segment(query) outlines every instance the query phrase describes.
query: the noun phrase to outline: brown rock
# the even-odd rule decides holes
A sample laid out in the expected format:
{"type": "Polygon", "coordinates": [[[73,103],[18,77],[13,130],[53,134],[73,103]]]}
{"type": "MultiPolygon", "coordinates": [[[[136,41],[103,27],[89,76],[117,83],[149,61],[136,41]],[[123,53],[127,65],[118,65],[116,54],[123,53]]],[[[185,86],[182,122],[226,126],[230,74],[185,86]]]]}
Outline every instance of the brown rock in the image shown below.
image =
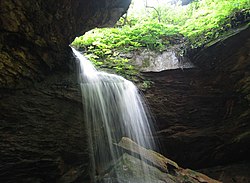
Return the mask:
{"type": "Polygon", "coordinates": [[[0,87],[9,88],[24,87],[31,82],[43,79],[46,75],[59,69],[68,69],[69,60],[71,56],[70,53],[69,44],[73,41],[75,37],[83,34],[87,31],[95,27],[112,26],[127,9],[131,0],[97,0],[89,1],[85,0],[81,1],[77,0],[73,1],[62,0],[50,1],[34,0],[24,1],[20,0],[12,1],[10,0],[0,1],[0,25],[1,29],[0,42],[0,62],[2,66],[0,68],[0,87]]]}
{"type": "Polygon", "coordinates": [[[158,73],[144,73],[147,79],[153,82],[152,87],[145,92],[145,95],[156,120],[156,124],[158,127],[155,137],[162,143],[163,154],[186,167],[197,168],[234,163],[242,162],[249,162],[250,146],[249,140],[250,122],[249,98],[250,88],[249,72],[250,64],[250,60],[249,49],[250,51],[249,27],[244,27],[233,34],[210,45],[190,56],[190,60],[197,65],[195,69],[171,70],[158,73]]]}
{"type": "Polygon", "coordinates": [[[77,81],[74,61],[69,45],[75,37],[95,27],[107,26],[113,24],[128,8],[130,0],[75,0],[71,1],[65,0],[55,0],[51,1],[35,0],[24,1],[20,0],[5,0],[0,2],[0,96],[1,100],[0,105],[0,182],[8,183],[31,182],[41,183],[60,182],[67,183],[89,181],[88,174],[89,161],[86,135],[82,113],[83,112],[80,91],[77,81]]]}
{"type": "MultiPolygon", "coordinates": [[[[151,170],[148,173],[147,178],[143,181],[147,183],[162,182],[167,182],[165,183],[171,182],[182,183],[186,182],[195,183],[221,183],[201,173],[188,169],[184,169],[180,167],[173,161],[154,151],[145,148],[140,146],[127,137],[123,137],[117,146],[125,150],[132,155],[136,155],[140,157],[141,161],[145,161],[148,165],[144,164],[143,166],[151,170]],[[152,167],[150,167],[151,165],[155,167],[161,171],[161,173],[152,167]]],[[[122,157],[122,159],[118,161],[117,165],[115,165],[114,169],[118,170],[118,179],[120,176],[129,177],[130,174],[126,175],[128,172],[120,170],[118,166],[121,162],[123,167],[125,166],[128,170],[134,169],[130,166],[135,166],[135,164],[139,164],[137,168],[133,171],[138,171],[138,169],[143,169],[139,167],[142,162],[138,160],[132,160],[129,163],[130,159],[126,154],[126,157],[122,157]],[[137,162],[138,163],[132,163],[137,162]]],[[[136,178],[130,178],[129,182],[135,182],[134,179],[138,179],[132,172],[130,176],[135,177],[136,178]]],[[[137,172],[137,174],[142,175],[141,179],[143,180],[143,174],[137,172]]]]}
{"type": "Polygon", "coordinates": [[[174,162],[158,153],[157,152],[146,149],[145,148],[140,146],[130,139],[126,137],[123,137],[119,143],[118,142],[117,146],[129,151],[138,155],[142,158],[150,162],[159,169],[164,172],[168,172],[168,165],[170,165],[174,167],[175,168],[179,168],[177,164],[177,163],[174,162]]]}

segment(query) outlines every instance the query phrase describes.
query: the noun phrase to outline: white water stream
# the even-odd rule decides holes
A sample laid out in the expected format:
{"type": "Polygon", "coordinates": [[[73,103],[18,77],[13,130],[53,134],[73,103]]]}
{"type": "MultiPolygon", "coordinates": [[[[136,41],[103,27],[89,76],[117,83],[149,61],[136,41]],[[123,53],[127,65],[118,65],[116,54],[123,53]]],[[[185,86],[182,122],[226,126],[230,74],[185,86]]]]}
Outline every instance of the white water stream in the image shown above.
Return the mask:
{"type": "Polygon", "coordinates": [[[90,149],[90,153],[92,156],[92,167],[93,177],[102,174],[113,163],[121,156],[121,153],[114,144],[119,142],[123,136],[128,137],[142,146],[147,148],[154,149],[156,145],[152,139],[152,127],[147,115],[148,115],[144,102],[138,92],[138,90],[134,84],[120,76],[97,71],[89,60],[88,60],[79,52],[72,48],[73,52],[80,63],[80,72],[79,77],[83,100],[85,120],[89,138],[90,149]]]}

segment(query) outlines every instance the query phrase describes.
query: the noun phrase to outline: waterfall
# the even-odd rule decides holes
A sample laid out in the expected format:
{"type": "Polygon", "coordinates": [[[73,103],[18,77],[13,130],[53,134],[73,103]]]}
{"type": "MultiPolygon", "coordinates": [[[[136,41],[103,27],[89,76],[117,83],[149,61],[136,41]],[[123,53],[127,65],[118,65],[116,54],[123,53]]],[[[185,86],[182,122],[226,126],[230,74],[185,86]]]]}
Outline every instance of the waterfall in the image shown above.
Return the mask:
{"type": "Polygon", "coordinates": [[[122,155],[120,151],[115,144],[119,142],[122,137],[128,137],[140,145],[150,149],[155,149],[155,144],[152,138],[152,125],[148,117],[148,112],[144,102],[139,94],[138,90],[134,84],[120,76],[97,71],[90,61],[89,61],[80,53],[73,48],[72,49],[79,63],[80,69],[79,80],[82,94],[85,120],[89,141],[89,150],[92,158],[92,170],[93,176],[104,174],[107,169],[122,155]]]}

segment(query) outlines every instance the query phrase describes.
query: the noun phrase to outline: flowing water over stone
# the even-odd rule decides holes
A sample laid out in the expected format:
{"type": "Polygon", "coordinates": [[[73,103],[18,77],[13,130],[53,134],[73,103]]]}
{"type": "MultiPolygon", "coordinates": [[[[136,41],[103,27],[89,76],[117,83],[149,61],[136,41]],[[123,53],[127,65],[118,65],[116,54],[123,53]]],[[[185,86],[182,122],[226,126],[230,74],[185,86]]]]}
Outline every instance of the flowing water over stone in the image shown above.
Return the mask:
{"type": "MultiPolygon", "coordinates": [[[[116,144],[120,141],[122,137],[128,137],[140,145],[150,149],[155,149],[155,142],[151,139],[152,135],[152,125],[148,117],[148,112],[144,102],[138,92],[138,90],[133,83],[117,75],[97,71],[89,60],[88,60],[77,51],[74,48],[73,51],[79,61],[80,69],[79,80],[82,93],[86,126],[88,134],[90,147],[90,153],[92,161],[92,172],[95,179],[94,181],[97,182],[96,176],[99,175],[103,176],[106,172],[123,154],[116,144]]],[[[147,169],[144,165],[146,163],[141,163],[141,167],[145,173],[145,175],[148,174],[147,169]]],[[[119,183],[125,180],[119,181],[119,174],[122,172],[117,172],[116,175],[119,183]]],[[[151,182],[148,180],[142,180],[142,182],[151,182]]],[[[107,182],[112,182],[114,181],[107,180],[107,182]]]]}

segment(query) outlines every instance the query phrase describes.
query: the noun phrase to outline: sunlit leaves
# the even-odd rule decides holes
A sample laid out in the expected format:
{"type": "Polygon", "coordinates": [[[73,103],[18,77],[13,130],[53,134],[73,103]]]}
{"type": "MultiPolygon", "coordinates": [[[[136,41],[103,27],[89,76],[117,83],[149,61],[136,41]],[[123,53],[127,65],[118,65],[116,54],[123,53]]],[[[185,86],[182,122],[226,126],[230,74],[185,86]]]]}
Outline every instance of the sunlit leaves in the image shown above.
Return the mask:
{"type": "Polygon", "coordinates": [[[127,15],[127,22],[122,18],[116,28],[95,29],[78,38],[72,43],[75,47],[83,49],[87,57],[94,62],[96,66],[111,68],[120,74],[131,75],[136,74],[136,70],[123,55],[135,51],[139,51],[143,48],[158,51],[162,51],[172,44],[171,40],[174,38],[184,37],[190,46],[194,48],[199,47],[210,41],[214,40],[233,27],[232,22],[235,18],[235,13],[243,10],[247,14],[244,16],[249,16],[250,12],[249,8],[250,4],[250,0],[197,0],[187,6],[173,5],[168,5],[157,7],[157,12],[153,9],[149,9],[142,13],[135,14],[135,13],[127,15]]]}

